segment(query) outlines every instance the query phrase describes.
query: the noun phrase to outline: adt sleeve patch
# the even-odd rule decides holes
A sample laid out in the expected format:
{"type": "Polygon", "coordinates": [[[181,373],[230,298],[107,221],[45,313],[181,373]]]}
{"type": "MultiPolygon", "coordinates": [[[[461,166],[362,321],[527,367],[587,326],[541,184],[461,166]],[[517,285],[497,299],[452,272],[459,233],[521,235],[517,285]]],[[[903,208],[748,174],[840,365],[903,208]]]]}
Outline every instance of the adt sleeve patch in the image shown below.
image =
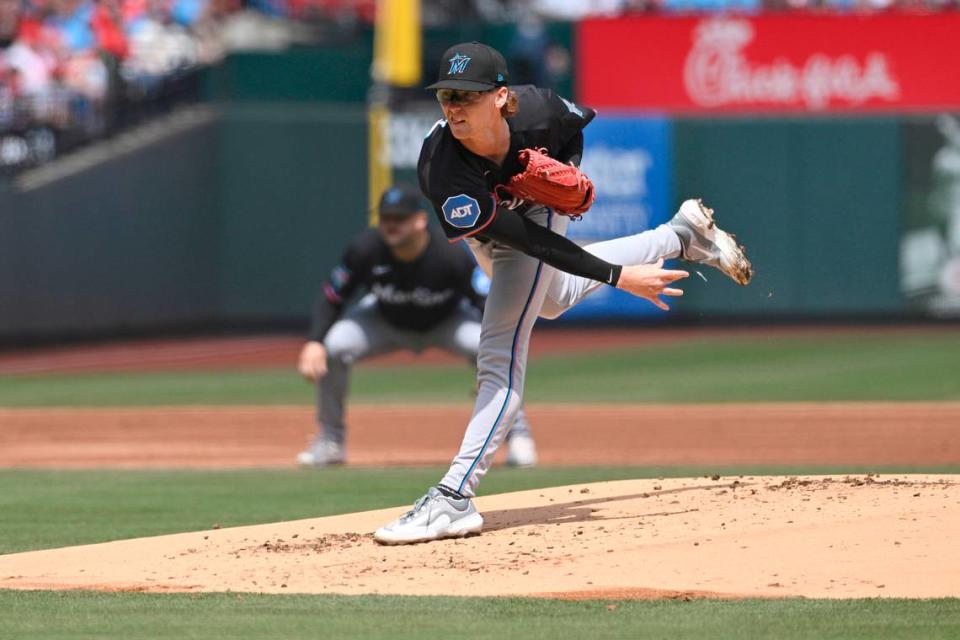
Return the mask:
{"type": "Polygon", "coordinates": [[[442,211],[446,222],[452,226],[462,229],[468,229],[473,228],[481,214],[481,209],[477,200],[465,194],[460,194],[446,199],[442,206],[442,211]]]}

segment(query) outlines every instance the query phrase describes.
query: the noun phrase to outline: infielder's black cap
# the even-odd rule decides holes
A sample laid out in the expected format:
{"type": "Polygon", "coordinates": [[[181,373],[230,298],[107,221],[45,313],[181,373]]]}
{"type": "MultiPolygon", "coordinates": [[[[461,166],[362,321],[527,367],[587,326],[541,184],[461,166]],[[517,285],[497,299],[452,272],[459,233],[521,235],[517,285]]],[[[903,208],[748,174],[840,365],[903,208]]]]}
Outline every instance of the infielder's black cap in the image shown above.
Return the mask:
{"type": "Polygon", "coordinates": [[[429,90],[442,89],[453,89],[471,91],[484,91],[509,84],[509,76],[505,59],[497,50],[484,44],[475,41],[453,45],[443,55],[440,62],[439,80],[425,88],[429,90]]]}
{"type": "Polygon", "coordinates": [[[385,190],[380,199],[378,210],[381,216],[404,216],[413,214],[424,209],[419,191],[410,185],[404,184],[397,184],[385,190]]]}

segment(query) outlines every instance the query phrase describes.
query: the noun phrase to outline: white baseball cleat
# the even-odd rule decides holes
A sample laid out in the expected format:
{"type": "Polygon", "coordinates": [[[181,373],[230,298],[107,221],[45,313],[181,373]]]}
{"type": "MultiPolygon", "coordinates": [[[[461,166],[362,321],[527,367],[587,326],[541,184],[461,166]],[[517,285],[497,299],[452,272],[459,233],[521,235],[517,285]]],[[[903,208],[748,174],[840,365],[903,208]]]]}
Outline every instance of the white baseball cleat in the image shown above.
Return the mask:
{"type": "Polygon", "coordinates": [[[344,464],[345,458],[343,447],[341,444],[328,440],[322,437],[318,437],[312,442],[308,448],[297,455],[297,463],[302,466],[319,467],[344,464]]]}
{"type": "Polygon", "coordinates": [[[506,464],[510,466],[521,467],[532,467],[536,465],[538,458],[535,443],[532,437],[526,434],[517,434],[519,435],[509,436],[507,444],[508,448],[506,460],[506,464]]]}
{"type": "Polygon", "coordinates": [[[471,500],[465,497],[458,499],[446,496],[436,487],[432,487],[425,495],[415,502],[412,509],[395,521],[377,530],[374,534],[374,539],[381,544],[390,545],[410,544],[447,538],[461,537],[480,532],[483,524],[482,516],[477,512],[471,500]]]}
{"type": "Polygon", "coordinates": [[[738,245],[734,236],[717,227],[713,218],[713,210],[707,207],[698,199],[690,199],[683,202],[678,212],[667,224],[677,233],[682,245],[682,257],[689,262],[709,265],[718,269],[739,284],[744,285],[749,283],[753,275],[752,266],[745,253],[744,247],[738,245]]]}

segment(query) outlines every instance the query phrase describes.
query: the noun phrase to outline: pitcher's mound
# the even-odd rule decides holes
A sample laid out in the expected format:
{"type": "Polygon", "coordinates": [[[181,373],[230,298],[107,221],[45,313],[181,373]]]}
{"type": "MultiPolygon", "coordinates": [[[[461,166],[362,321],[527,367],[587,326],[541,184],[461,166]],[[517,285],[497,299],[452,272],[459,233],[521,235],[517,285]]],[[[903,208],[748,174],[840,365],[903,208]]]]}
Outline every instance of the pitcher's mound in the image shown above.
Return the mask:
{"type": "Polygon", "coordinates": [[[715,597],[960,597],[960,546],[952,532],[960,531],[960,479],[956,476],[740,477],[622,481],[545,489],[478,498],[477,505],[487,521],[482,536],[402,547],[380,547],[369,533],[401,513],[402,508],[299,521],[132,540],[0,557],[0,588],[166,591],[221,591],[441,595],[509,595],[612,598],[715,597]]]}

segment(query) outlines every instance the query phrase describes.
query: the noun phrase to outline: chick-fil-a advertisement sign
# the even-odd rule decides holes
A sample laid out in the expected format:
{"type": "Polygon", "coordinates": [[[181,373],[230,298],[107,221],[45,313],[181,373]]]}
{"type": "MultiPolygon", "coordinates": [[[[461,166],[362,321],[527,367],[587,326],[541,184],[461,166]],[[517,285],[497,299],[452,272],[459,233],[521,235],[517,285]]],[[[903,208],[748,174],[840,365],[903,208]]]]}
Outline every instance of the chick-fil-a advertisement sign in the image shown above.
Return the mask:
{"type": "Polygon", "coordinates": [[[698,18],[643,17],[584,21],[578,27],[578,98],[593,108],[620,108],[680,112],[821,112],[850,111],[924,111],[960,106],[960,13],[923,15],[706,17],[698,18]]]}

